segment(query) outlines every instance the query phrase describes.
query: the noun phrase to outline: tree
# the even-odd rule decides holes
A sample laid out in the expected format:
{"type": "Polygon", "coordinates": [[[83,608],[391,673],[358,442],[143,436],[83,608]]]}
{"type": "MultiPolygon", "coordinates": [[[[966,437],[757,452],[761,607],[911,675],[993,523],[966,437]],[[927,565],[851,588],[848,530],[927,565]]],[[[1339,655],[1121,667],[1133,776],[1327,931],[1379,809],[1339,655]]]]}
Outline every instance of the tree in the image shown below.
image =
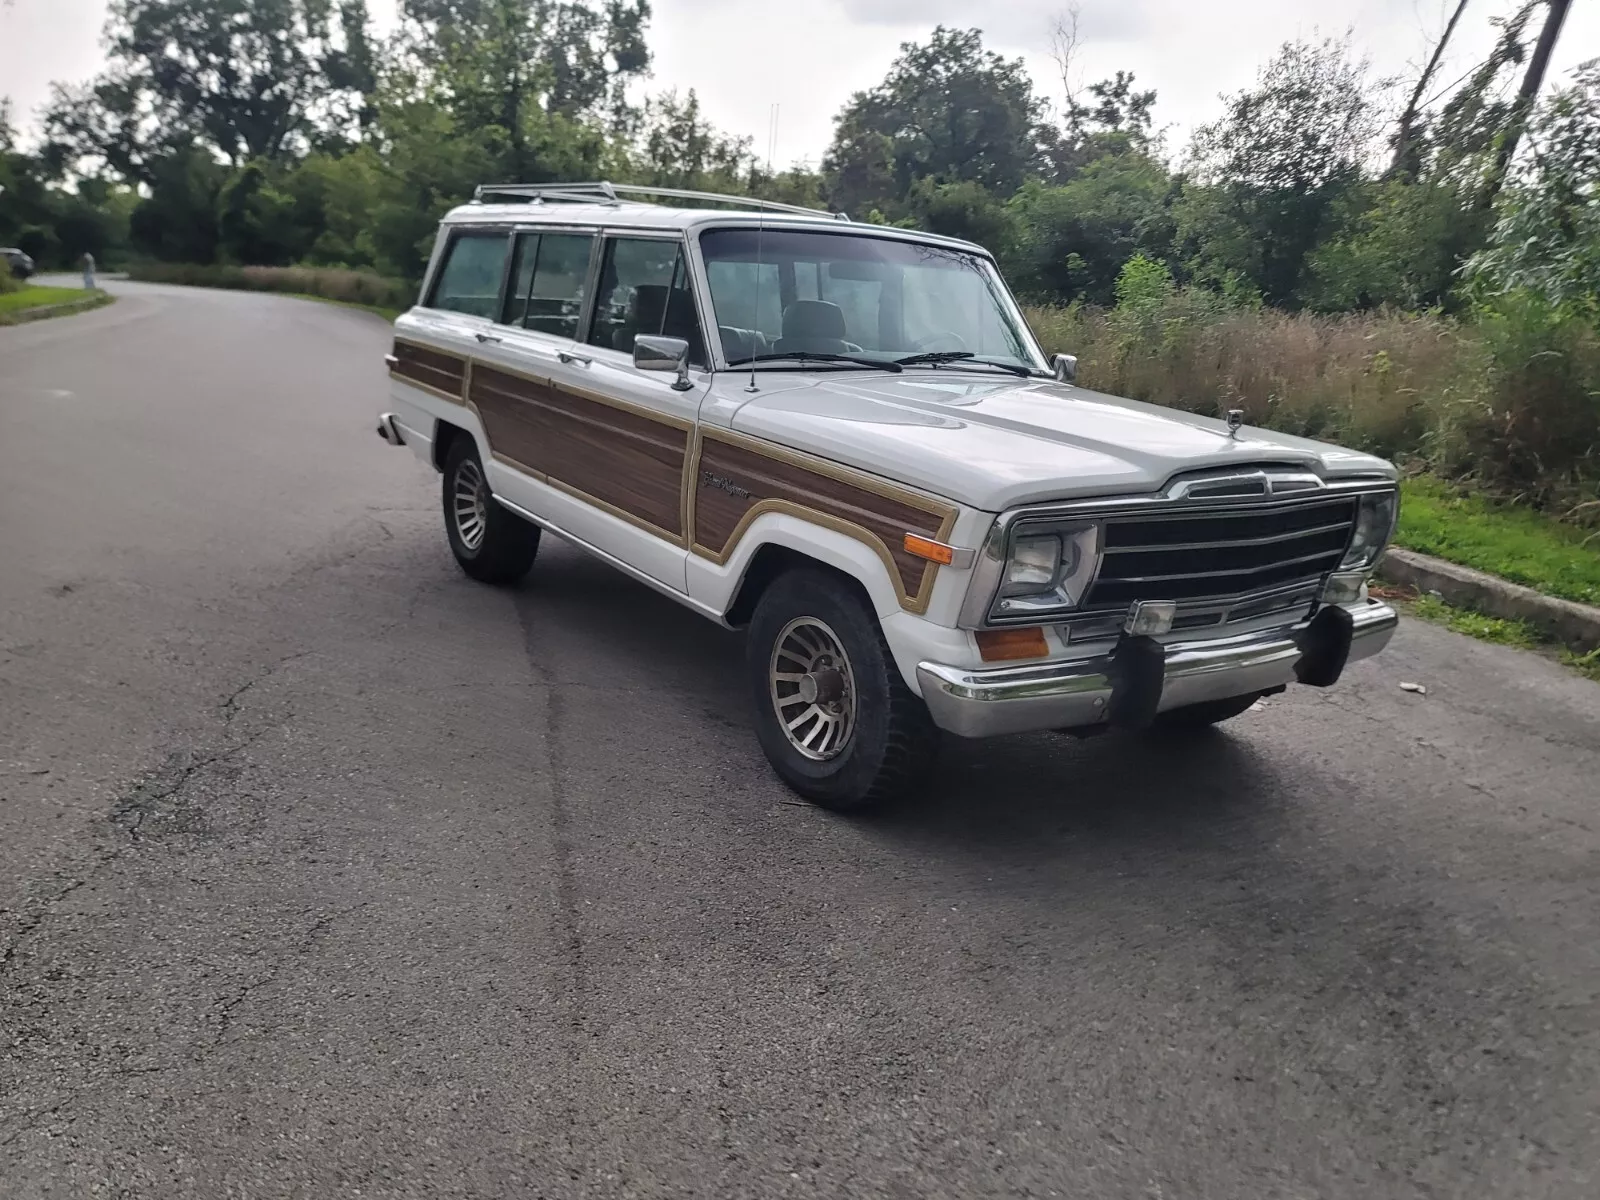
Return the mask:
{"type": "Polygon", "coordinates": [[[469,129],[494,125],[505,131],[510,152],[511,177],[535,182],[551,176],[537,174],[530,126],[548,125],[547,116],[600,124],[616,135],[633,132],[639,116],[627,102],[627,85],[649,72],[650,56],[644,33],[650,14],[649,0],[403,0],[402,11],[406,23],[405,48],[429,94],[469,129]]]}
{"type": "Polygon", "coordinates": [[[1527,134],[1535,149],[1527,172],[1504,191],[1488,246],[1470,261],[1466,274],[1480,300],[1521,289],[1535,294],[1554,307],[1594,319],[1600,316],[1600,60],[1593,60],[1580,68],[1571,86],[1561,90],[1535,112],[1527,134]]]}
{"type": "Polygon", "coordinates": [[[58,161],[72,167],[100,163],[126,178],[149,184],[154,161],[176,146],[207,146],[236,166],[252,160],[283,162],[306,150],[315,136],[346,127],[362,103],[361,89],[371,83],[365,0],[341,0],[336,23],[332,0],[113,0],[106,30],[109,64],[105,73],[83,89],[58,88],[44,122],[58,161]]]}
{"type": "Polygon", "coordinates": [[[1418,167],[1414,154],[1414,141],[1426,91],[1442,60],[1448,45],[1469,0],[1459,0],[1434,47],[1426,65],[1420,74],[1398,121],[1393,142],[1393,155],[1388,173],[1391,177],[1414,178],[1418,167]]]}
{"type": "Polygon", "coordinates": [[[1191,267],[1203,280],[1248,279],[1268,303],[1285,306],[1297,300],[1308,254],[1330,233],[1329,220],[1341,198],[1360,182],[1362,165],[1376,136],[1377,122],[1364,62],[1351,59],[1348,41],[1287,42],[1261,72],[1257,86],[1227,99],[1223,117],[1196,130],[1191,150],[1192,180],[1180,212],[1182,231],[1193,248],[1191,267]]]}
{"type": "Polygon", "coordinates": [[[1174,181],[1160,160],[1136,152],[1103,156],[1086,164],[1064,184],[1053,187],[1037,181],[1026,184],[1008,204],[1017,225],[1017,243],[1010,272],[1019,290],[1042,299],[1084,301],[1104,305],[1112,303],[1116,279],[1124,263],[1138,253],[1158,261],[1172,257],[1174,181]]]}
{"type": "Polygon", "coordinates": [[[971,182],[1003,197],[1013,193],[1039,161],[1041,108],[1021,59],[1009,60],[984,49],[979,30],[961,31],[938,26],[925,44],[905,43],[882,84],[854,95],[838,118],[834,140],[824,160],[823,171],[833,203],[847,211],[879,210],[894,216],[904,215],[913,184],[925,178],[945,183],[971,182]]]}
{"type": "Polygon", "coordinates": [[[1522,80],[1507,123],[1501,134],[1478,205],[1481,210],[1489,208],[1504,181],[1508,166],[1513,160],[1529,114],[1534,106],[1570,4],[1572,0],[1545,0],[1548,7],[1546,19],[1522,80]]]}
{"type": "Polygon", "coordinates": [[[749,139],[724,136],[703,117],[696,94],[692,89],[682,101],[673,90],[658,96],[646,105],[638,168],[643,182],[663,186],[726,190],[742,188],[741,174],[747,173],[753,162],[749,139]]]}

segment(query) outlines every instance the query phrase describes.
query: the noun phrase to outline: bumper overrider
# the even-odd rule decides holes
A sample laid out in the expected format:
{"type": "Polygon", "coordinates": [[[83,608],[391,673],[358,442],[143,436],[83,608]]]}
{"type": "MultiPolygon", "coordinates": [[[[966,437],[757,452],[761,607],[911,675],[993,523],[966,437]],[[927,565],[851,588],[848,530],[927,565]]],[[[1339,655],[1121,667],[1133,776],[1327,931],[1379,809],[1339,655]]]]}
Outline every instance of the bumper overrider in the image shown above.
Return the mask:
{"type": "Polygon", "coordinates": [[[1328,605],[1303,624],[1228,637],[1164,643],[1148,637],[1124,635],[1111,653],[1082,659],[989,669],[953,667],[924,661],[917,668],[922,693],[936,724],[953,734],[974,737],[1109,724],[1135,728],[1146,726],[1161,712],[1198,703],[1279,689],[1293,681],[1321,687],[1335,683],[1348,663],[1377,654],[1387,645],[1399,621],[1395,610],[1380,602],[1366,600],[1346,605],[1328,605]]]}

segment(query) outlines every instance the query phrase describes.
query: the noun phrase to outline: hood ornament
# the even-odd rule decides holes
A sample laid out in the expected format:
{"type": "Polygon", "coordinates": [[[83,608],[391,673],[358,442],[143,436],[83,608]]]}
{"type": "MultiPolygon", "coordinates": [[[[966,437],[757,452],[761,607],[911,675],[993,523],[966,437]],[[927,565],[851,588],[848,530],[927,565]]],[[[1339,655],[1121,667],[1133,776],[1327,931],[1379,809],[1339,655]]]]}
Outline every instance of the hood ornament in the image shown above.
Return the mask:
{"type": "Polygon", "coordinates": [[[1229,440],[1237,440],[1239,431],[1244,422],[1245,412],[1241,409],[1228,409],[1226,415],[1229,440]]]}

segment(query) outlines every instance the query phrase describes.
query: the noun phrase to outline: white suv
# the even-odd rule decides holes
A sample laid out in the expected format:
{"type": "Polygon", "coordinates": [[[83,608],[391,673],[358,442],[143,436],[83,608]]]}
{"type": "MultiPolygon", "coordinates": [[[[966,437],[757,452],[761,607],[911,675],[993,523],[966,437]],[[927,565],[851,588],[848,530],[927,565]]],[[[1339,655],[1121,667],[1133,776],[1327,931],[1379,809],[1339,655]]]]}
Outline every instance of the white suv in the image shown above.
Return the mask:
{"type": "Polygon", "coordinates": [[[396,321],[391,404],[377,431],[441,471],[448,543],[464,571],[483,582],[509,584],[528,572],[544,529],[711,619],[748,630],[748,673],[758,738],[778,774],[799,793],[828,808],[853,809],[904,791],[932,767],[939,730],[970,737],[1038,730],[1197,726],[1227,719],[1292,682],[1329,686],[1349,662],[1382,650],[1397,623],[1393,610],[1367,598],[1365,581],[1392,532],[1398,505],[1394,468],[1366,454],[1142,403],[1077,388],[1070,356],[1047,362],[988,253],[976,245],[748,199],[596,185],[486,187],[443,221],[419,305],[396,321]]]}

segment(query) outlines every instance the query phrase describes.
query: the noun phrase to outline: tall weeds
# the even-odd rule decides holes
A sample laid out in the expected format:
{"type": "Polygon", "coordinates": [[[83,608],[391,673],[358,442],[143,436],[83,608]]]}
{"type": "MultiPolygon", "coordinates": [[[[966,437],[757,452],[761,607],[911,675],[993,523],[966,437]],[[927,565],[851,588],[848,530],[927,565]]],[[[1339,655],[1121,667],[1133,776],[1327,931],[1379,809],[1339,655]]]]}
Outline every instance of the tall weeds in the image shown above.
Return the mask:
{"type": "Polygon", "coordinates": [[[1492,491],[1564,512],[1600,494],[1600,341],[1592,327],[1523,299],[1465,323],[1434,314],[1375,313],[1322,316],[1228,306],[1213,295],[1147,278],[1110,311],[1083,307],[1032,309],[1027,317],[1047,351],[1077,354],[1080,383],[1097,390],[1213,415],[1238,407],[1252,424],[1347,445],[1455,478],[1470,478],[1492,491]]]}
{"type": "Polygon", "coordinates": [[[326,299],[393,310],[408,309],[416,300],[417,288],[412,284],[368,272],[339,268],[281,267],[151,263],[130,266],[129,277],[139,281],[317,296],[326,299]]]}

